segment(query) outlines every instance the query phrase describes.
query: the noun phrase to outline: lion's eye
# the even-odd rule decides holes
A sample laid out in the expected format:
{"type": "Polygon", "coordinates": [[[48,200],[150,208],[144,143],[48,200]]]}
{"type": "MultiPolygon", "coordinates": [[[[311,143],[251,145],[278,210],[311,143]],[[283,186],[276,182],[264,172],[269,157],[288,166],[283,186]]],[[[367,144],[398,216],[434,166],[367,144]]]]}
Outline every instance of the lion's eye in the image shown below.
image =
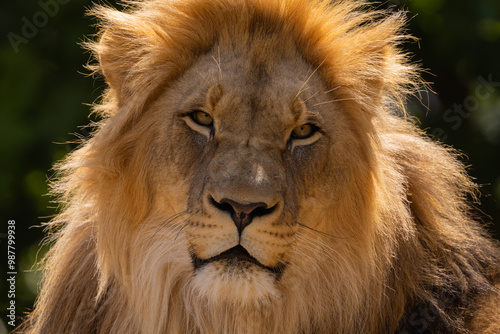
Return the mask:
{"type": "Polygon", "coordinates": [[[209,127],[213,125],[213,118],[207,113],[200,110],[194,110],[190,115],[191,119],[196,123],[202,126],[209,127]]]}
{"type": "Polygon", "coordinates": [[[292,134],[292,138],[299,139],[306,139],[312,136],[316,133],[317,129],[318,128],[311,124],[304,124],[302,125],[297,127],[293,129],[292,134]]]}

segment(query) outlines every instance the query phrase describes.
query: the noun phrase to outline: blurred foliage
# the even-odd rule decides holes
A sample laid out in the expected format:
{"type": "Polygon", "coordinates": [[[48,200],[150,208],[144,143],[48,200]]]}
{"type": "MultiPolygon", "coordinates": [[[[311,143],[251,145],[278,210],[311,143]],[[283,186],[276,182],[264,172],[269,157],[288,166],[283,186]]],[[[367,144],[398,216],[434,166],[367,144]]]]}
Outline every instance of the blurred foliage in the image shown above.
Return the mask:
{"type": "MultiPolygon", "coordinates": [[[[82,132],[79,126],[88,124],[89,105],[98,99],[103,87],[103,82],[86,77],[83,66],[91,57],[77,44],[94,33],[93,22],[83,14],[92,2],[84,0],[42,0],[32,1],[1,2],[0,7],[0,30],[2,38],[0,42],[0,147],[2,154],[0,181],[1,226],[0,235],[2,254],[6,254],[5,241],[7,220],[16,219],[17,283],[16,287],[17,315],[20,316],[32,306],[40,278],[39,273],[32,270],[33,266],[43,255],[47,247],[40,250],[43,228],[31,228],[49,220],[57,211],[49,196],[47,184],[53,176],[52,165],[76,146],[68,142],[76,139],[74,132],[82,132]],[[36,24],[29,30],[28,23],[36,24]]],[[[413,60],[422,64],[424,79],[432,83],[432,91],[423,92],[421,101],[411,101],[408,110],[419,119],[422,128],[435,138],[465,153],[464,162],[470,166],[470,173],[481,186],[482,196],[478,212],[485,222],[496,221],[498,225],[490,225],[491,230],[499,238],[500,214],[500,42],[500,3],[496,0],[410,0],[400,1],[392,0],[384,3],[377,2],[376,6],[397,10],[407,9],[411,18],[407,31],[421,40],[417,43],[409,43],[405,46],[414,54],[413,60]]],[[[7,302],[6,284],[0,284],[0,316],[5,321],[7,302]]],[[[2,269],[0,279],[4,283],[7,270],[2,269]]],[[[2,255],[2,265],[7,257],[2,255]]]]}

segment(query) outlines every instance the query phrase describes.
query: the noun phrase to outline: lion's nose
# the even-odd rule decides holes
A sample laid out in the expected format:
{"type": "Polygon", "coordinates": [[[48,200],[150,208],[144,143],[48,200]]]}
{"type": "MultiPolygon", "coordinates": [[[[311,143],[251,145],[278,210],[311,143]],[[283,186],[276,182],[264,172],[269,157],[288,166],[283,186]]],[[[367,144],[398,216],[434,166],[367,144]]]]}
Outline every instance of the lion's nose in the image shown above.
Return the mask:
{"type": "Polygon", "coordinates": [[[252,221],[254,217],[262,216],[270,214],[276,206],[269,208],[267,204],[263,202],[244,204],[225,198],[222,199],[218,202],[210,196],[210,200],[212,204],[220,210],[225,211],[229,213],[238,230],[239,234],[241,234],[244,228],[249,225],[252,221]]]}

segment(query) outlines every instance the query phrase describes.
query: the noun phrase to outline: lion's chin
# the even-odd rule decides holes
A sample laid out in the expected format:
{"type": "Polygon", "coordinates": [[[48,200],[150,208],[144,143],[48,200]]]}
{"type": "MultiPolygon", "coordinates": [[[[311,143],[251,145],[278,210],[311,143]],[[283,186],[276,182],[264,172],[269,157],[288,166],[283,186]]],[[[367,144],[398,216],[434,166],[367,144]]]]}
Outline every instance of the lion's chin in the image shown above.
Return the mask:
{"type": "Polygon", "coordinates": [[[257,304],[264,303],[279,296],[279,293],[276,286],[277,282],[276,275],[267,270],[249,262],[243,261],[236,263],[234,261],[220,260],[208,263],[201,267],[195,270],[193,282],[193,286],[200,296],[206,298],[211,302],[218,303],[236,303],[240,305],[244,304],[253,303],[257,304]]]}

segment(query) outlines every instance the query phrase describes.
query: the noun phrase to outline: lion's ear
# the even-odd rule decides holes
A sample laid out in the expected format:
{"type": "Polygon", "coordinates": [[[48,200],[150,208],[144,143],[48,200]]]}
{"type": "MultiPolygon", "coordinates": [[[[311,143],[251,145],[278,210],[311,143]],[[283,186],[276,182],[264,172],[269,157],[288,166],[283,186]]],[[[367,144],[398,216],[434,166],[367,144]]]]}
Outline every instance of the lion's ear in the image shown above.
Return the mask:
{"type": "Polygon", "coordinates": [[[128,39],[132,37],[115,33],[108,29],[102,35],[98,45],[98,50],[97,54],[100,68],[110,88],[117,92],[121,92],[125,85],[124,83],[131,65],[130,62],[129,50],[127,49],[128,39]]]}
{"type": "Polygon", "coordinates": [[[100,22],[101,27],[98,35],[100,36],[97,41],[86,44],[93,52],[98,64],[94,69],[103,74],[107,83],[117,96],[125,96],[136,89],[137,81],[137,73],[140,73],[140,68],[144,68],[144,60],[150,51],[152,45],[158,45],[151,40],[153,33],[152,29],[143,22],[138,21],[137,17],[128,12],[120,12],[114,9],[102,6],[96,6],[89,14],[97,18],[100,22]]]}
{"type": "Polygon", "coordinates": [[[109,86],[119,99],[123,99],[142,91],[145,96],[161,84],[178,76],[191,64],[195,54],[208,49],[211,43],[208,39],[203,43],[196,41],[200,38],[197,34],[183,31],[179,32],[172,28],[159,28],[155,21],[142,18],[138,19],[135,15],[118,12],[109,9],[97,12],[104,24],[98,41],[90,45],[99,63],[98,69],[104,76],[109,86]]]}
{"type": "Polygon", "coordinates": [[[96,16],[101,22],[100,38],[96,42],[88,44],[98,61],[97,70],[103,74],[110,88],[118,98],[124,98],[142,90],[150,89],[152,85],[157,83],[156,79],[161,75],[165,77],[172,71],[172,67],[165,68],[169,63],[165,62],[165,58],[170,56],[166,41],[165,32],[160,29],[152,22],[139,18],[135,15],[103,7],[99,7],[89,14],[96,16]]]}

